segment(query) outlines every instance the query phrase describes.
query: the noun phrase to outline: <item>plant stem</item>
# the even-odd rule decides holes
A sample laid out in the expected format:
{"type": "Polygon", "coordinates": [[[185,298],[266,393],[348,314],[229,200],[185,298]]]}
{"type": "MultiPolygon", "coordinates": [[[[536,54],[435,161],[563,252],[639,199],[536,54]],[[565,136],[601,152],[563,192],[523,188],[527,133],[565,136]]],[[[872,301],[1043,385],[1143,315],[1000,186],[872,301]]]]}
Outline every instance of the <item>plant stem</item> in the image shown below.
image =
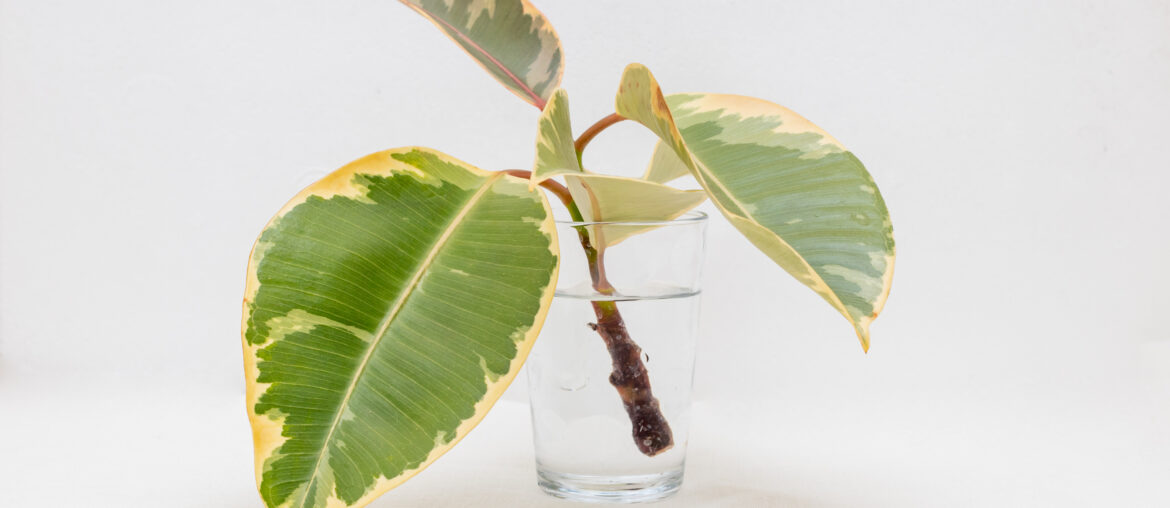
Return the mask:
{"type": "MultiPolygon", "coordinates": [[[[639,451],[648,456],[653,456],[668,450],[674,445],[672,431],[652,391],[647,370],[642,358],[642,350],[631,338],[615,301],[601,301],[591,301],[598,323],[589,323],[590,328],[597,332],[605,343],[611,357],[613,371],[608,379],[618,392],[632,425],[632,434],[639,451]]],[[[586,226],[576,226],[580,243],[585,252],[594,289],[602,295],[612,295],[615,291],[605,276],[603,250],[593,246],[586,226]]],[[[540,185],[556,195],[566,207],[574,221],[583,222],[583,218],[568,189],[556,181],[546,179],[540,185]]],[[[506,170],[505,173],[522,178],[531,178],[531,172],[522,170],[506,170]]],[[[618,117],[606,125],[612,125],[623,118],[618,117]]],[[[588,141],[583,144],[579,138],[577,145],[583,147],[588,141]]],[[[592,133],[600,132],[603,126],[592,133]]]]}
{"type": "MultiPolygon", "coordinates": [[[[579,240],[586,254],[593,286],[597,291],[607,295],[612,294],[614,290],[607,280],[604,269],[603,252],[593,247],[586,226],[576,226],[579,240]]],[[[569,212],[572,220],[578,222],[584,222],[584,218],[566,186],[550,179],[542,181],[540,185],[557,196],[569,212]]],[[[501,172],[524,179],[531,179],[531,172],[526,170],[510,169],[501,172]]]]}
{"type": "Polygon", "coordinates": [[[672,431],[651,388],[647,369],[643,361],[642,350],[630,337],[615,301],[592,301],[598,323],[588,325],[601,336],[610,354],[613,368],[609,381],[617,389],[632,425],[632,434],[636,445],[641,453],[648,456],[654,456],[670,449],[673,445],[672,431]]]}
{"type": "Polygon", "coordinates": [[[598,134],[610,126],[626,119],[615,112],[605,117],[604,117],[591,126],[577,138],[574,144],[579,166],[582,165],[582,155],[585,148],[592,139],[598,134]]]}

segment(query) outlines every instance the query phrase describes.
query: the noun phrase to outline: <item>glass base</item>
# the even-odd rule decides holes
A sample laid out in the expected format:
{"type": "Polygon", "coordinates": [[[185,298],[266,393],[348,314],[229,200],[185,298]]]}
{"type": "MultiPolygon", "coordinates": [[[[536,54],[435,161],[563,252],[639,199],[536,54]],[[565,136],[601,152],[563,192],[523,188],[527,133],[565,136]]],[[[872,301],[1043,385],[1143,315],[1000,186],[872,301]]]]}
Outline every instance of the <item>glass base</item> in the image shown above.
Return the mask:
{"type": "Polygon", "coordinates": [[[683,477],[683,468],[660,473],[637,475],[582,475],[556,472],[537,469],[538,484],[544,492],[552,496],[578,502],[609,503],[641,503],[652,502],[664,499],[676,493],[681,488],[683,477]]]}

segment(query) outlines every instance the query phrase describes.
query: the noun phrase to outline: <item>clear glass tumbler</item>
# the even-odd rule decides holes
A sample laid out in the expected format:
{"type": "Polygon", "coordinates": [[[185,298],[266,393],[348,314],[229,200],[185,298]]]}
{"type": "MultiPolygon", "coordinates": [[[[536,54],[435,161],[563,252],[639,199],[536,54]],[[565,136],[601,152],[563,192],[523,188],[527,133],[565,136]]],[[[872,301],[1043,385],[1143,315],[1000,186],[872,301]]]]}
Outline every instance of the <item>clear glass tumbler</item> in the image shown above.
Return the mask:
{"type": "Polygon", "coordinates": [[[702,212],[690,212],[675,220],[659,222],[592,223],[557,221],[562,260],[556,295],[542,332],[527,362],[538,484],[548,495],[580,501],[609,502],[642,502],[660,499],[677,492],[682,483],[689,425],[706,217],[702,212]],[[582,231],[586,233],[591,252],[582,245],[582,231]]]}

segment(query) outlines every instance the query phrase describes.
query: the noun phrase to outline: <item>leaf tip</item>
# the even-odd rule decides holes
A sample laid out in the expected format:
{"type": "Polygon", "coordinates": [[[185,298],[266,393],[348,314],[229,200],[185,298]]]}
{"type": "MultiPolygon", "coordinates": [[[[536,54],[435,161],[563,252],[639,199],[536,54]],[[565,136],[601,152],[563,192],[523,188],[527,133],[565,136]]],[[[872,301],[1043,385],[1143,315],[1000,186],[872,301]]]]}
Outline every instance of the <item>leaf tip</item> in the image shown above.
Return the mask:
{"type": "Polygon", "coordinates": [[[855,325],[855,329],[864,354],[867,354],[870,347],[870,336],[868,328],[868,324],[856,323],[855,325]]]}

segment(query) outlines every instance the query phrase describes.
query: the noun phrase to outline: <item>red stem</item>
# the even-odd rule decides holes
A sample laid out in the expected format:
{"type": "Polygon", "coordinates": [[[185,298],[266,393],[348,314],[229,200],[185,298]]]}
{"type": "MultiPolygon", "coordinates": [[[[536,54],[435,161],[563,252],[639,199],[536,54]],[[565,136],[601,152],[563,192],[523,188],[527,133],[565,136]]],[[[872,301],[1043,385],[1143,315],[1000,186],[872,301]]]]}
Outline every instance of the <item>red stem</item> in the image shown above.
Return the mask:
{"type": "Polygon", "coordinates": [[[577,138],[574,144],[574,148],[577,153],[579,164],[581,159],[581,155],[588,144],[601,132],[610,126],[626,119],[617,113],[613,113],[604,117],[591,126],[577,138]]]}

